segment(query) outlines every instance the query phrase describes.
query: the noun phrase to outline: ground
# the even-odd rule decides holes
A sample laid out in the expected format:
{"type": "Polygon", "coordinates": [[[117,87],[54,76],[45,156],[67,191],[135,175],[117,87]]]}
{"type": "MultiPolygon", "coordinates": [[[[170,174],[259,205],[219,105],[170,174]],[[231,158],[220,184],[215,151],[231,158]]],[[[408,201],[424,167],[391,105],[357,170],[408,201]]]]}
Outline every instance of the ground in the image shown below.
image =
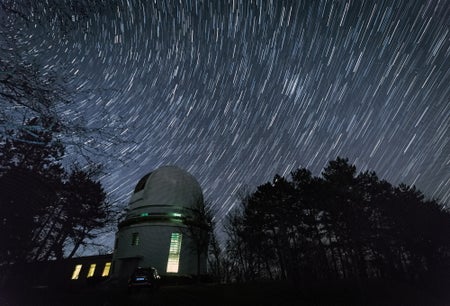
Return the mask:
{"type": "Polygon", "coordinates": [[[357,285],[346,283],[323,284],[312,286],[293,286],[280,282],[273,282],[238,284],[198,284],[179,286],[163,286],[156,292],[145,290],[129,294],[125,288],[108,288],[104,287],[86,288],[75,290],[53,290],[46,288],[4,290],[0,291],[0,306],[39,305],[47,306],[54,305],[101,305],[105,306],[124,305],[184,305],[275,305],[279,306],[298,305],[450,305],[450,294],[446,293],[437,294],[414,286],[392,282],[383,281],[357,285]]]}

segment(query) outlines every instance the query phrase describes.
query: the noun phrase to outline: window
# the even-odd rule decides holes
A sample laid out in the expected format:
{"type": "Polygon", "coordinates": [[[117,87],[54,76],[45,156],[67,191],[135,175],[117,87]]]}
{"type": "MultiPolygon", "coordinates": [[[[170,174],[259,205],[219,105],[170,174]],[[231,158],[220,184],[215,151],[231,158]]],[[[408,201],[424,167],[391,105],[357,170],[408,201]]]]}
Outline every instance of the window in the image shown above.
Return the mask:
{"type": "Polygon", "coordinates": [[[131,244],[132,246],[136,246],[139,245],[139,233],[135,232],[137,233],[133,233],[132,235],[132,239],[131,244]]]}
{"type": "Polygon", "coordinates": [[[179,265],[180,252],[181,248],[182,234],[180,233],[172,233],[171,235],[171,239],[170,243],[168,260],[167,267],[167,272],[170,273],[178,273],[179,265]]]}
{"type": "Polygon", "coordinates": [[[138,183],[135,188],[134,193],[136,193],[144,189],[145,185],[147,180],[151,174],[151,172],[149,173],[140,179],[138,183]]]}
{"type": "Polygon", "coordinates": [[[107,262],[107,264],[106,262],[102,273],[102,277],[105,277],[109,275],[110,270],[111,266],[111,262],[107,262]]]}
{"type": "Polygon", "coordinates": [[[88,274],[87,277],[91,277],[93,276],[95,272],[96,264],[91,264],[89,268],[88,274]]]}
{"type": "Polygon", "coordinates": [[[73,280],[77,280],[79,276],[82,266],[81,264],[77,265],[76,265],[73,272],[71,279],[73,280]]]}

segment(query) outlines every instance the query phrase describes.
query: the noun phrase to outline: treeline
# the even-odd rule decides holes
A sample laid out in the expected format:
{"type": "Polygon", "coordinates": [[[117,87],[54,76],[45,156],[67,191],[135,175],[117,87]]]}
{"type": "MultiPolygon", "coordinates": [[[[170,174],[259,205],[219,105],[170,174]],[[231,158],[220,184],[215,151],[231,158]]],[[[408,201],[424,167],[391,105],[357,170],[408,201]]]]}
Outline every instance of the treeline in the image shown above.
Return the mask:
{"type": "Polygon", "coordinates": [[[102,232],[112,230],[107,227],[114,218],[111,206],[101,185],[96,178],[100,167],[91,161],[96,157],[115,159],[113,155],[105,153],[105,147],[127,143],[121,141],[122,132],[115,128],[120,120],[113,119],[101,110],[94,125],[88,120],[76,101],[88,101],[99,93],[95,90],[85,90],[79,86],[75,89],[72,85],[76,80],[64,64],[44,65],[47,61],[45,41],[46,34],[69,36],[79,23],[72,20],[84,20],[93,12],[102,12],[107,6],[55,2],[45,8],[35,1],[17,2],[19,1],[0,1],[0,221],[0,282],[4,274],[3,268],[15,263],[47,260],[73,256],[80,247],[92,242],[94,238],[102,232]],[[77,165],[74,160],[82,162],[83,167],[77,165]],[[46,14],[49,10],[54,13],[46,14]]]}
{"type": "Polygon", "coordinates": [[[220,266],[214,261],[216,271],[221,269],[222,277],[229,280],[240,281],[267,279],[283,279],[299,283],[318,280],[379,278],[424,281],[428,279],[448,280],[450,275],[450,214],[448,208],[434,200],[426,199],[422,193],[415,188],[404,185],[394,186],[384,180],[380,180],[374,172],[365,172],[357,174],[356,169],[347,159],[338,158],[329,162],[321,177],[315,177],[306,169],[302,168],[292,172],[289,179],[276,175],[272,181],[257,187],[256,191],[243,197],[239,208],[229,215],[225,227],[227,238],[225,256],[220,266]]]}
{"type": "Polygon", "coordinates": [[[52,119],[34,118],[26,121],[22,129],[8,131],[9,135],[0,141],[0,268],[6,267],[10,264],[72,257],[81,246],[85,245],[103,231],[108,230],[107,226],[113,219],[113,213],[102,186],[95,178],[97,167],[84,168],[74,165],[68,170],[63,166],[64,146],[53,138],[53,134],[58,132],[58,127],[52,119]],[[44,126],[44,129],[37,129],[36,126],[44,126]]]}

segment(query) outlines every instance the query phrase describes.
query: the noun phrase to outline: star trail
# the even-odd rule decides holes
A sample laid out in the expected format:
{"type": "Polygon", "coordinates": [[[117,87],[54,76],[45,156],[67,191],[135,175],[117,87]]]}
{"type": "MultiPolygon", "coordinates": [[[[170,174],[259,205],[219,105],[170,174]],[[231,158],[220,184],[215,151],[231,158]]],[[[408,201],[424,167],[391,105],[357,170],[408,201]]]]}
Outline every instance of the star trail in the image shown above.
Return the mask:
{"type": "MultiPolygon", "coordinates": [[[[246,186],[251,189],[273,178],[274,174],[287,175],[297,167],[306,167],[318,176],[327,163],[338,156],[346,157],[357,166],[358,171],[373,170],[382,178],[394,184],[404,183],[415,186],[429,196],[448,204],[450,197],[450,149],[449,140],[450,110],[450,3],[446,1],[152,1],[124,1],[105,2],[80,17],[74,12],[71,19],[73,30],[63,33],[50,21],[38,47],[51,65],[64,65],[73,76],[72,85],[81,90],[100,90],[95,99],[81,98],[75,103],[86,118],[95,124],[101,110],[123,122],[126,129],[118,131],[131,142],[102,148],[105,152],[122,160],[102,158],[108,172],[101,180],[113,201],[125,206],[138,179],[161,165],[177,165],[193,174],[200,183],[219,223],[238,201],[237,193],[246,186]]],[[[55,10],[46,10],[44,2],[39,14],[54,14],[55,10]]],[[[112,241],[113,233],[103,241],[112,241]]]]}

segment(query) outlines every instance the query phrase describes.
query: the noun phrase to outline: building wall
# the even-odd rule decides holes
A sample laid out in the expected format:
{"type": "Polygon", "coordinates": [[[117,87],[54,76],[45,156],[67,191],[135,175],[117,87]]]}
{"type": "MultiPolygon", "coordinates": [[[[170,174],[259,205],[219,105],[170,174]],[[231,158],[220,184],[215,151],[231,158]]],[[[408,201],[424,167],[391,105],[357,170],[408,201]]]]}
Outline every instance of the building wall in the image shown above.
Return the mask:
{"type": "MultiPolygon", "coordinates": [[[[197,273],[197,256],[191,240],[185,233],[184,228],[182,224],[156,224],[148,223],[146,224],[137,224],[121,229],[117,234],[116,238],[117,243],[113,259],[115,276],[126,277],[137,267],[155,267],[161,275],[168,274],[192,275],[197,273]],[[178,269],[175,273],[172,260],[172,272],[167,272],[172,234],[176,233],[181,237],[181,246],[179,254],[178,269]],[[133,235],[138,234],[138,243],[133,246],[133,235]]],[[[201,260],[201,273],[206,273],[206,260],[201,260]]]]}
{"type": "MultiPolygon", "coordinates": [[[[117,225],[119,229],[116,235],[116,243],[113,262],[113,278],[123,279],[128,278],[136,267],[155,267],[160,274],[190,275],[197,274],[197,257],[195,245],[186,234],[184,221],[190,217],[196,205],[203,205],[203,194],[200,186],[193,176],[187,172],[174,166],[164,166],[146,175],[139,180],[132,194],[125,219],[117,225]]],[[[200,263],[200,273],[206,273],[206,258],[204,255],[200,263]]]]}
{"type": "Polygon", "coordinates": [[[41,262],[25,263],[0,267],[0,287],[13,287],[20,286],[21,288],[32,287],[47,287],[58,288],[81,287],[93,285],[107,279],[110,275],[110,270],[105,275],[105,265],[112,262],[112,254],[105,255],[90,256],[67,259],[41,262]],[[93,275],[89,275],[90,266],[96,264],[92,274],[93,275]],[[77,266],[80,266],[79,273],[74,275],[77,266]]]}

